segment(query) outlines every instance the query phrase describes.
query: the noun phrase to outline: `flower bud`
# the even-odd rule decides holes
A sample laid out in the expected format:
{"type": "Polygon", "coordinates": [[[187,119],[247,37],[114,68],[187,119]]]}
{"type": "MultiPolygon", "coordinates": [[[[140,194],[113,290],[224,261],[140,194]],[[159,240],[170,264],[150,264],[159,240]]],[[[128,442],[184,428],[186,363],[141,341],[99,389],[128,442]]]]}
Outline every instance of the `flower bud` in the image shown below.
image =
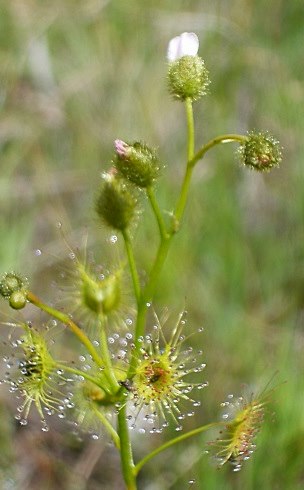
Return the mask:
{"type": "Polygon", "coordinates": [[[208,70],[205,67],[204,61],[197,55],[199,47],[199,40],[195,33],[189,33],[185,32],[174,38],[169,42],[167,54],[167,58],[169,62],[168,81],[170,93],[177,99],[182,100],[189,98],[194,101],[206,94],[206,89],[210,83],[208,70]]]}
{"type": "Polygon", "coordinates": [[[238,152],[241,162],[245,165],[259,171],[268,171],[273,167],[278,167],[282,159],[281,146],[280,148],[279,142],[266,132],[254,133],[256,132],[249,132],[246,140],[239,146],[238,152]]]}
{"type": "Polygon", "coordinates": [[[115,162],[115,166],[122,176],[140,188],[145,188],[151,186],[153,182],[157,177],[159,173],[160,167],[159,161],[156,155],[156,151],[150,148],[144,144],[139,142],[136,142],[130,145],[120,140],[115,140],[115,147],[117,155],[115,162]]]}
{"type": "Polygon", "coordinates": [[[198,99],[207,93],[207,88],[210,83],[209,74],[208,70],[206,69],[204,61],[198,56],[189,56],[187,55],[169,64],[168,79],[169,90],[173,97],[180,100],[184,100],[188,98],[194,101],[198,99]]]}
{"type": "Polygon", "coordinates": [[[27,300],[25,291],[14,291],[9,298],[9,303],[11,307],[12,308],[17,310],[22,309],[26,306],[27,300]]]}
{"type": "Polygon", "coordinates": [[[121,278],[119,272],[111,275],[102,280],[97,280],[90,276],[84,271],[81,271],[82,287],[82,299],[85,306],[94,313],[107,315],[119,307],[121,296],[121,278]]]}
{"type": "Polygon", "coordinates": [[[12,294],[17,291],[21,291],[26,289],[28,285],[28,283],[27,279],[21,276],[21,275],[14,272],[9,272],[4,274],[0,281],[0,294],[3,298],[7,298],[9,299],[12,294]]]}
{"type": "Polygon", "coordinates": [[[178,36],[177,36],[170,40],[168,47],[167,54],[167,58],[170,63],[177,60],[184,56],[196,56],[198,52],[199,46],[199,40],[196,34],[192,33],[185,32],[178,36]]]}
{"type": "Polygon", "coordinates": [[[135,214],[136,200],[124,182],[113,174],[107,173],[104,178],[104,182],[101,188],[96,204],[96,211],[100,218],[110,227],[122,231],[128,228],[135,214]]]}

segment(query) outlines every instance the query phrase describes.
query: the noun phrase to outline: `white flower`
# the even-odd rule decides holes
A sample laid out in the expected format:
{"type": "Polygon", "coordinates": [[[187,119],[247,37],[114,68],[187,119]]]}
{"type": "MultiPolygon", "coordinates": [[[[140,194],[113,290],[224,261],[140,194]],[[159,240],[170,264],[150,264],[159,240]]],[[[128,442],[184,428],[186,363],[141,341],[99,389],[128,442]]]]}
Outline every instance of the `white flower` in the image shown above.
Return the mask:
{"type": "Polygon", "coordinates": [[[196,56],[199,48],[199,41],[197,35],[194,33],[189,33],[185,32],[180,35],[170,40],[168,47],[167,56],[168,61],[171,62],[175,61],[182,57],[187,55],[192,56],[196,56]]]}

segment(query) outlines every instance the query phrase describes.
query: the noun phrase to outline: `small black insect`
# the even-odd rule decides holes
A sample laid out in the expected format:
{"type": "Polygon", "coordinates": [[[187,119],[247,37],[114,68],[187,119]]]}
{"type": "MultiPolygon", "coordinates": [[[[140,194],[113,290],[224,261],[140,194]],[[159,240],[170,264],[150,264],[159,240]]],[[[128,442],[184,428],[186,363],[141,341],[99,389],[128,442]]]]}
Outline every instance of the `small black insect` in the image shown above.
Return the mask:
{"type": "Polygon", "coordinates": [[[119,384],[124,387],[127,391],[132,392],[133,390],[132,381],[128,379],[124,380],[119,381],[119,384]]]}

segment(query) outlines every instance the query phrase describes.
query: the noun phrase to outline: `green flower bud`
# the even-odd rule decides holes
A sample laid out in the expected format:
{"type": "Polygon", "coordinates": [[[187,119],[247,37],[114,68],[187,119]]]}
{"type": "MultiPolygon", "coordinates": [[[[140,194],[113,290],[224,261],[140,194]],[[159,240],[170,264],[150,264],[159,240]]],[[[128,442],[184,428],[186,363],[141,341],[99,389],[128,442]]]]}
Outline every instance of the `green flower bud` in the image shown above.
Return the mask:
{"type": "Polygon", "coordinates": [[[21,276],[21,275],[14,272],[9,272],[4,274],[0,281],[0,295],[4,298],[9,299],[14,292],[23,291],[27,289],[28,283],[27,279],[21,276]]]}
{"type": "Polygon", "coordinates": [[[14,291],[9,298],[9,303],[11,307],[12,308],[17,310],[22,309],[26,306],[27,301],[26,294],[24,291],[14,291]]]}
{"type": "Polygon", "coordinates": [[[209,74],[208,70],[206,69],[204,61],[198,56],[194,56],[186,55],[170,63],[168,73],[168,79],[169,91],[176,99],[183,100],[190,98],[193,102],[207,93],[207,88],[210,83],[209,74]]]}
{"type": "Polygon", "coordinates": [[[144,144],[139,142],[135,142],[131,146],[121,140],[115,140],[115,147],[117,156],[115,160],[115,166],[122,176],[140,188],[145,188],[150,186],[157,177],[159,173],[160,167],[159,161],[156,155],[156,151],[150,148],[144,144]]]}
{"type": "Polygon", "coordinates": [[[281,146],[280,148],[279,142],[266,132],[254,133],[256,132],[249,132],[246,140],[239,146],[238,153],[241,163],[258,171],[268,171],[273,167],[278,167],[282,159],[281,146]]]}
{"type": "Polygon", "coordinates": [[[104,178],[104,182],[101,188],[96,204],[96,211],[100,218],[110,227],[122,231],[128,228],[135,214],[136,200],[124,182],[113,174],[107,173],[104,178]]]}
{"type": "Polygon", "coordinates": [[[82,290],[82,299],[85,306],[94,313],[107,315],[119,307],[121,298],[121,276],[119,272],[109,276],[102,280],[97,280],[91,276],[90,277],[84,269],[82,272],[81,270],[82,290]]]}

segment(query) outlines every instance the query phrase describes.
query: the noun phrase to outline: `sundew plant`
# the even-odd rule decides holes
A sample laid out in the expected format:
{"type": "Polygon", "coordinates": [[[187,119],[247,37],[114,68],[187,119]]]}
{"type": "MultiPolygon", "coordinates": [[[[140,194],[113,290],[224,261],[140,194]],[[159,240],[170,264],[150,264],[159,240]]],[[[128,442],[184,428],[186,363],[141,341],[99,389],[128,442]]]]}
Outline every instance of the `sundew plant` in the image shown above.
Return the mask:
{"type": "Polygon", "coordinates": [[[169,304],[166,312],[159,311],[153,301],[155,294],[160,288],[160,278],[171,246],[181,232],[193,174],[198,165],[202,165],[205,154],[218,145],[229,143],[237,144],[237,160],[251,170],[267,172],[281,163],[281,150],[279,144],[267,131],[250,131],[246,134],[227,134],[216,136],[208,142],[196,144],[193,105],[209,91],[210,79],[205,63],[198,54],[199,42],[195,33],[185,33],[170,40],[167,53],[168,66],[167,83],[170,96],[184,105],[187,125],[187,147],[183,179],[170,214],[159,206],[155,188],[160,185],[164,163],[159,160],[157,150],[140,141],[130,142],[115,138],[113,159],[104,173],[95,200],[95,208],[98,219],[113,232],[113,240],[120,236],[124,243],[125,256],[108,268],[99,268],[82,259],[71,249],[73,299],[62,309],[47,304],[32,291],[28,280],[21,274],[11,271],[4,273],[0,283],[0,293],[13,310],[22,310],[22,316],[14,325],[14,333],[21,332],[17,338],[10,342],[13,352],[6,360],[10,368],[4,381],[17,396],[17,418],[22,425],[26,425],[32,409],[36,408],[41,418],[43,431],[48,431],[52,421],[51,416],[68,419],[74,432],[87,430],[93,439],[98,439],[100,432],[108,434],[120,455],[122,475],[127,489],[136,490],[138,473],[158,454],[179,443],[218,426],[219,435],[208,447],[220,466],[229,463],[236,472],[254,451],[256,436],[262,425],[269,392],[237,398],[231,396],[221,405],[226,409],[222,419],[211,421],[187,432],[183,428],[183,421],[201,405],[197,395],[208,383],[202,374],[205,367],[200,329],[196,328],[195,348],[188,343],[189,336],[185,309],[181,306],[179,315],[171,314],[169,304]],[[77,348],[73,362],[56,356],[56,343],[50,342],[48,323],[36,326],[26,316],[28,303],[45,313],[79,342],[83,356],[77,348]],[[155,250],[152,264],[140,264],[134,252],[134,229],[140,225],[140,203],[144,196],[148,199],[157,231],[155,243],[141,244],[155,250]],[[169,426],[174,426],[177,432],[175,436],[138,460],[134,459],[131,431],[137,430],[146,435],[163,432],[169,426]],[[125,294],[127,277],[132,290],[125,294]],[[126,306],[132,314],[126,323],[126,306]]]}

